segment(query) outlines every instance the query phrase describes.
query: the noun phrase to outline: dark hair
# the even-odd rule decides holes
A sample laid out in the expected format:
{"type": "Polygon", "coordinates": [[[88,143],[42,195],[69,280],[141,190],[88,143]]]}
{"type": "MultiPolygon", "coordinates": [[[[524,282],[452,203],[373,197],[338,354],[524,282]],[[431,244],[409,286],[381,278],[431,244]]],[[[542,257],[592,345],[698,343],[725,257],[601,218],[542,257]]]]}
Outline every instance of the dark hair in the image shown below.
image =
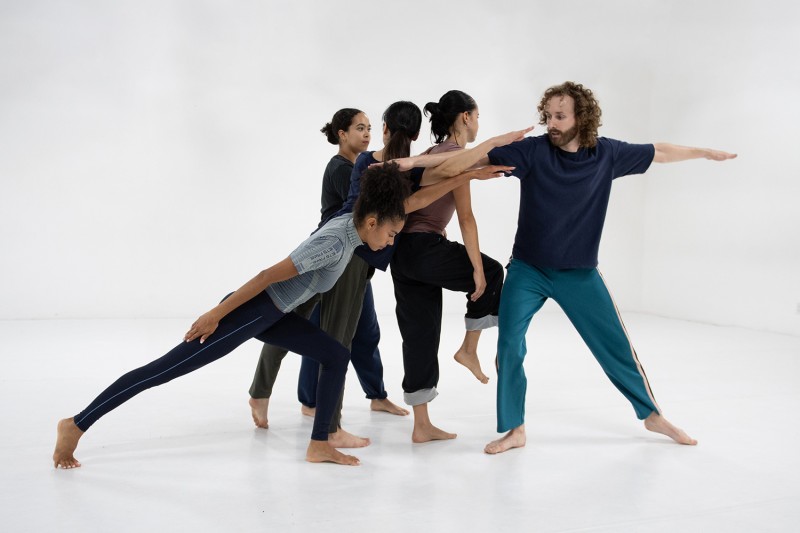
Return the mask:
{"type": "Polygon", "coordinates": [[[557,96],[570,96],[574,101],[574,111],[579,142],[581,147],[594,147],[597,142],[598,129],[602,125],[601,120],[602,113],[598,103],[591,90],[573,82],[568,81],[559,85],[548,88],[545,92],[537,108],[540,115],[540,124],[546,125],[545,107],[550,98],[557,96]]]}
{"type": "Polygon", "coordinates": [[[416,105],[408,101],[399,101],[390,105],[383,114],[383,121],[390,132],[391,136],[383,150],[383,160],[388,161],[399,158],[410,156],[410,144],[419,134],[422,118],[422,113],[416,105]]]}
{"type": "Polygon", "coordinates": [[[431,131],[435,138],[435,143],[439,144],[449,135],[450,129],[459,115],[464,112],[470,112],[476,109],[477,105],[474,99],[462,91],[456,90],[450,90],[441,97],[438,103],[434,102],[427,103],[424,107],[425,115],[430,115],[431,131]]]}
{"type": "Polygon", "coordinates": [[[347,131],[351,125],[354,117],[363,111],[353,108],[342,108],[333,115],[331,122],[326,123],[324,127],[319,131],[326,135],[328,142],[334,145],[339,145],[339,138],[338,134],[339,130],[347,131]]]}
{"type": "Polygon", "coordinates": [[[355,204],[353,212],[354,223],[358,226],[370,215],[375,215],[379,225],[388,220],[406,220],[405,201],[411,194],[410,182],[404,173],[400,172],[397,163],[387,163],[385,164],[368,168],[360,178],[360,192],[355,204]]]}

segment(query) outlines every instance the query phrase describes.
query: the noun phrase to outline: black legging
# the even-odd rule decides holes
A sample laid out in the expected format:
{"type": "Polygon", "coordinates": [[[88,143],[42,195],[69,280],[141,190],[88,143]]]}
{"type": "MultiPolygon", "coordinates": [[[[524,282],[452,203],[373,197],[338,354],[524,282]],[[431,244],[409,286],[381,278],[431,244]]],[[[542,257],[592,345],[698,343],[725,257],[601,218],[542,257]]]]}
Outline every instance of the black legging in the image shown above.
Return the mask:
{"type": "Polygon", "coordinates": [[[216,331],[201,344],[199,339],[189,342],[182,342],[166,354],[148,364],[123,375],[99,395],[93,402],[74,418],[75,423],[84,432],[99,418],[142,391],[167,382],[200,368],[226,355],[250,338],[255,338],[318,361],[322,367],[317,392],[318,401],[311,439],[324,441],[328,440],[328,429],[342,389],[349,359],[349,352],[338,342],[308,321],[293,313],[285,314],[277,309],[269,296],[264,292],[238,307],[221,320],[216,331]]]}

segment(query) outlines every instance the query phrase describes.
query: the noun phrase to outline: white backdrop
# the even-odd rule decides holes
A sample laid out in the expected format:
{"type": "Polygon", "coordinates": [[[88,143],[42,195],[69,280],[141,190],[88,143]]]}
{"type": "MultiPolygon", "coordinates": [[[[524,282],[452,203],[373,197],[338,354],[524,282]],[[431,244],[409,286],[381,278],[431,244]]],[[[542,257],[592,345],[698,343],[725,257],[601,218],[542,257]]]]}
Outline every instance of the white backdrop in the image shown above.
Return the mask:
{"type": "MultiPolygon", "coordinates": [[[[800,173],[794,148],[800,116],[798,63],[800,10],[795,2],[741,2],[626,0],[569,3],[465,0],[450,2],[155,1],[0,1],[0,303],[0,318],[194,317],[264,267],[282,258],[317,225],[321,173],[334,150],[318,130],[339,107],[359,107],[369,115],[376,133],[370,149],[380,148],[381,111],[394,100],[409,99],[421,106],[453,87],[469,92],[481,105],[480,139],[535,122],[535,106],[544,88],[570,78],[595,90],[605,113],[602,134],[634,142],[665,141],[737,151],[740,159],[722,164],[700,161],[656,166],[645,176],[626,177],[616,182],[601,248],[601,267],[623,309],[800,334],[800,173]]],[[[517,182],[507,179],[472,186],[484,252],[504,262],[510,252],[516,220],[517,182]]],[[[376,276],[379,312],[393,310],[390,277],[376,276]]],[[[421,151],[431,143],[426,126],[413,151],[421,151]]],[[[454,295],[447,300],[448,309],[457,312],[462,300],[454,295]]]]}

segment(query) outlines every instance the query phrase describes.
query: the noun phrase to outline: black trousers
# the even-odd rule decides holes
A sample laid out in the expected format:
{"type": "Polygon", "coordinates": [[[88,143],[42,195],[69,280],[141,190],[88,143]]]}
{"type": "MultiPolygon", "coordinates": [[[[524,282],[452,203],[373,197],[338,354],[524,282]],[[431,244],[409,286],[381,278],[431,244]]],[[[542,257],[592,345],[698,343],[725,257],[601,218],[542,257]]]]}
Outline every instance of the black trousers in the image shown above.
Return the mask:
{"type": "Polygon", "coordinates": [[[466,293],[466,315],[467,329],[482,329],[482,327],[469,327],[470,321],[477,324],[497,321],[480,320],[489,317],[497,317],[503,281],[503,268],[499,262],[481,253],[487,286],[483,294],[475,303],[468,298],[475,289],[472,265],[465,246],[434,233],[408,233],[398,241],[391,264],[391,269],[396,300],[396,313],[403,344],[404,379],[402,384],[404,392],[411,393],[426,389],[435,389],[439,378],[438,354],[442,313],[442,289],[466,293]]]}

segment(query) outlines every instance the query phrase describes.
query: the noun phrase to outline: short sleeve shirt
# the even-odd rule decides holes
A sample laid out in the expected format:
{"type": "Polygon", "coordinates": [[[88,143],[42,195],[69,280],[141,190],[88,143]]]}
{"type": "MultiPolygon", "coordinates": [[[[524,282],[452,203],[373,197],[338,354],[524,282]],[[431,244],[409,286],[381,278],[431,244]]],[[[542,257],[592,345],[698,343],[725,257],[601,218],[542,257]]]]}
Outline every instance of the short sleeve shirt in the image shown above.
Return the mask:
{"type": "Polygon", "coordinates": [[[363,244],[356,230],[351,214],[346,214],[332,219],[303,242],[290,254],[290,258],[298,272],[298,276],[270,285],[266,290],[278,309],[286,314],[316,294],[328,291],[342,274],[353,255],[355,248],[363,244]]]}
{"type": "Polygon", "coordinates": [[[645,173],[652,161],[655,153],[653,144],[631,144],[608,138],[599,138],[595,148],[581,148],[575,153],[568,152],[552,145],[547,135],[524,139],[490,151],[488,155],[492,164],[515,166],[514,175],[520,179],[520,201],[517,230],[512,255],[532,265],[548,268],[563,269],[596,267],[600,240],[605,219],[613,179],[625,175],[645,173]]]}

